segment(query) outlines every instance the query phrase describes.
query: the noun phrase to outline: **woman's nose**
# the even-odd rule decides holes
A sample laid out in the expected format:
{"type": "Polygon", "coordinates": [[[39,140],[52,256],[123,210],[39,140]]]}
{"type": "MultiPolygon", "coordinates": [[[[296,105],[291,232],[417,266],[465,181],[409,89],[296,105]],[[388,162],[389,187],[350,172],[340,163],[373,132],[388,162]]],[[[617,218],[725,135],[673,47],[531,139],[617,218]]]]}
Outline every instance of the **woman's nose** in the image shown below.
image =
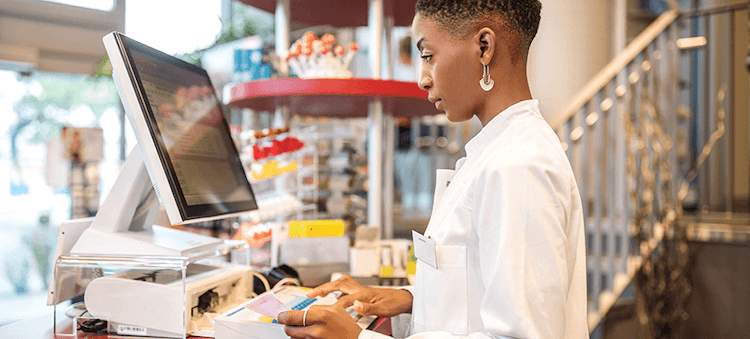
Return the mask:
{"type": "Polygon", "coordinates": [[[418,83],[419,87],[426,91],[428,91],[432,86],[432,79],[428,76],[422,76],[419,81],[418,83]]]}

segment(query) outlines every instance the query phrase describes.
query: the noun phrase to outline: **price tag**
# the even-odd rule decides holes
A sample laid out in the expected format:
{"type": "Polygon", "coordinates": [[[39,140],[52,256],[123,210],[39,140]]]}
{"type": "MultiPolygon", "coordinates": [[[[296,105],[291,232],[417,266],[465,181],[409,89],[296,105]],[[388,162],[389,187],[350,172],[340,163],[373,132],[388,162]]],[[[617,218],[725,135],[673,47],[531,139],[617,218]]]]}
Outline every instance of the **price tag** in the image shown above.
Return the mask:
{"type": "Polygon", "coordinates": [[[118,325],[117,328],[117,334],[120,335],[131,335],[146,336],[147,334],[147,329],[148,328],[129,325],[118,325]]]}

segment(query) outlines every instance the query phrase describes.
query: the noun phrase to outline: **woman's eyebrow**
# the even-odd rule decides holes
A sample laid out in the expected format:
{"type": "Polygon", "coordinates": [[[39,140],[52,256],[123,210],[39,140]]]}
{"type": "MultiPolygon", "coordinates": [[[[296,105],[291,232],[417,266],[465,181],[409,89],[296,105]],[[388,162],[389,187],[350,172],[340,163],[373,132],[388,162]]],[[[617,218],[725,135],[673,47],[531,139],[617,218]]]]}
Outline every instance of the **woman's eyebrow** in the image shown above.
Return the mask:
{"type": "Polygon", "coordinates": [[[419,51],[421,52],[423,48],[422,44],[425,40],[424,36],[423,38],[420,38],[419,41],[417,41],[416,45],[419,51]]]}

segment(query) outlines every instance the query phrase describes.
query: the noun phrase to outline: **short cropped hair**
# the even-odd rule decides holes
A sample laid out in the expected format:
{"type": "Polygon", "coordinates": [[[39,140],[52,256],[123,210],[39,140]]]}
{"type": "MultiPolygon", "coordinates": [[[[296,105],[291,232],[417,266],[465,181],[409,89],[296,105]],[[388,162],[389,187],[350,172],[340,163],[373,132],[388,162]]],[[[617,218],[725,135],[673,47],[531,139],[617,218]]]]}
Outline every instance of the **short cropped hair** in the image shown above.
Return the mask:
{"type": "Polygon", "coordinates": [[[476,24],[487,21],[509,26],[510,29],[516,32],[521,40],[520,52],[525,58],[527,54],[533,39],[537,33],[541,17],[540,15],[542,6],[540,0],[419,0],[416,4],[416,13],[436,21],[439,27],[445,29],[454,36],[461,37],[468,35],[476,24]],[[497,22],[498,18],[505,22],[497,22]]]}

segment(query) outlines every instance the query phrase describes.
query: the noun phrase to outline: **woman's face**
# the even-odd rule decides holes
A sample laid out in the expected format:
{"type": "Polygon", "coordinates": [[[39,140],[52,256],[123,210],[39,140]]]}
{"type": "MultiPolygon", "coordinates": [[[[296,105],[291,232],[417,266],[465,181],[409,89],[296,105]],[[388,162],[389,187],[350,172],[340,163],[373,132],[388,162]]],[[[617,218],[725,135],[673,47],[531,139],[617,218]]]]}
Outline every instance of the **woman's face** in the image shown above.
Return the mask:
{"type": "Polygon", "coordinates": [[[479,81],[482,75],[482,67],[480,59],[481,50],[477,44],[473,44],[470,37],[464,38],[452,36],[448,31],[439,28],[433,20],[417,14],[413,20],[412,29],[413,38],[421,54],[422,60],[422,69],[418,85],[429,93],[429,100],[436,104],[437,109],[445,111],[448,119],[453,122],[457,122],[469,120],[479,111],[481,91],[479,81]]]}

